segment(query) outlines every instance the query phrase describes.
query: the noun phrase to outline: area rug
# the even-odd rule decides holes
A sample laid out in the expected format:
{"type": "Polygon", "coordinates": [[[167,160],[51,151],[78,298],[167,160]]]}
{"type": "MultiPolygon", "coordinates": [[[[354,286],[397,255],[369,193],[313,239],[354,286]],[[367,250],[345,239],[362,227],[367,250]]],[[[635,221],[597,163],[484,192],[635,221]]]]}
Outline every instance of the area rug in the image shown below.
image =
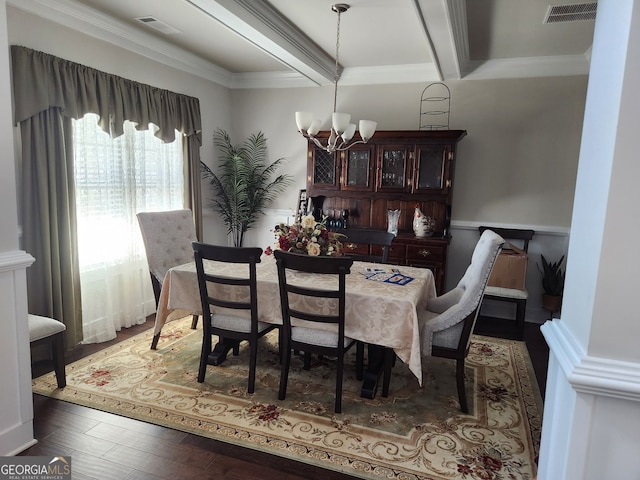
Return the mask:
{"type": "Polygon", "coordinates": [[[149,350],[152,332],[145,332],[69,365],[67,369],[67,388],[57,389],[53,372],[33,380],[33,391],[39,394],[316,465],[364,479],[408,479],[443,480],[452,478],[490,480],[514,479],[529,480],[534,477],[541,425],[541,399],[525,343],[474,335],[466,366],[467,390],[470,400],[470,415],[460,412],[455,383],[455,363],[449,359],[425,358],[423,386],[419,387],[417,380],[400,360],[394,365],[389,396],[367,400],[359,396],[360,383],[355,379],[355,353],[350,355],[345,366],[343,414],[334,414],[335,370],[334,358],[315,358],[310,370],[304,370],[301,357],[293,356],[286,400],[278,401],[279,367],[276,334],[261,339],[254,395],[247,394],[248,348],[241,348],[238,356],[230,356],[220,367],[208,366],[205,383],[199,385],[196,380],[202,332],[190,329],[190,317],[166,324],[157,351],[149,350]]]}

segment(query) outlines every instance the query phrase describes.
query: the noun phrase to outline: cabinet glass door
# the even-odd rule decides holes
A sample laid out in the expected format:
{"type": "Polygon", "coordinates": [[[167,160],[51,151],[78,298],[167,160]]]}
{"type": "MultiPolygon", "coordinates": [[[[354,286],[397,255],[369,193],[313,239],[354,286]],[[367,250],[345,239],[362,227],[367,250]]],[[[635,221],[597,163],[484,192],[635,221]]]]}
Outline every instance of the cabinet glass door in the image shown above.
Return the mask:
{"type": "Polygon", "coordinates": [[[321,187],[324,189],[337,189],[339,186],[337,180],[337,156],[319,148],[314,148],[312,153],[313,157],[311,164],[311,172],[309,172],[311,181],[314,187],[316,186],[321,187]]]}
{"type": "Polygon", "coordinates": [[[449,163],[452,157],[451,150],[448,144],[443,146],[419,147],[417,155],[416,176],[414,183],[414,192],[435,192],[445,193],[451,185],[449,177],[449,163]]]}
{"type": "Polygon", "coordinates": [[[386,146],[380,148],[380,157],[378,181],[378,191],[404,191],[407,187],[407,178],[409,154],[407,147],[399,146],[400,147],[386,146]]]}
{"type": "Polygon", "coordinates": [[[342,190],[368,191],[372,190],[371,176],[372,168],[372,148],[357,148],[353,147],[343,153],[344,157],[344,163],[342,183],[342,190]]]}

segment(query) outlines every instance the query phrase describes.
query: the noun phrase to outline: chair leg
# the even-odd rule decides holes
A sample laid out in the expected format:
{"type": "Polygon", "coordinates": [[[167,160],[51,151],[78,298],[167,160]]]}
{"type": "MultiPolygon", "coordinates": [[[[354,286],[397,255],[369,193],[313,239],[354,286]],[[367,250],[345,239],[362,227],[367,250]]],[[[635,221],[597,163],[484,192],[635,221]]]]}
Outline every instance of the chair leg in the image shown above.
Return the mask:
{"type": "Polygon", "coordinates": [[[304,358],[303,369],[306,370],[310,370],[311,364],[311,353],[307,352],[303,352],[304,358]]]}
{"type": "Polygon", "coordinates": [[[460,405],[463,413],[469,413],[465,385],[464,376],[465,366],[465,362],[464,358],[456,360],[456,371],[457,387],[460,405]]]}
{"type": "Polygon", "coordinates": [[[150,349],[152,350],[156,350],[157,349],[157,345],[160,337],[160,334],[157,334],[153,336],[153,337],[150,349]]]}
{"type": "Polygon", "coordinates": [[[248,392],[250,394],[254,393],[255,385],[256,366],[257,360],[257,349],[258,345],[257,339],[250,341],[250,363],[249,367],[248,392]]]}
{"type": "Polygon", "coordinates": [[[335,413],[341,413],[342,388],[343,382],[344,358],[344,354],[338,357],[337,362],[336,382],[335,403],[335,413]]]}
{"type": "Polygon", "coordinates": [[[197,327],[199,316],[197,315],[193,315],[192,318],[192,323],[191,328],[193,329],[197,329],[197,327]]]}
{"type": "Polygon", "coordinates": [[[279,388],[278,399],[281,400],[285,400],[286,396],[287,384],[290,364],[291,356],[291,349],[286,344],[286,348],[283,354],[284,356],[281,367],[281,375],[279,388]]]}
{"type": "Polygon", "coordinates": [[[52,355],[53,363],[57,381],[58,388],[64,388],[66,384],[65,360],[64,355],[64,347],[63,334],[59,333],[54,336],[51,344],[52,350],[52,355]]]}
{"type": "Polygon", "coordinates": [[[525,317],[526,307],[526,300],[518,300],[516,303],[516,320],[517,336],[518,340],[523,340],[524,336],[525,317]]]}
{"type": "Polygon", "coordinates": [[[212,342],[210,334],[204,333],[200,359],[199,370],[197,379],[198,383],[203,383],[205,378],[206,370],[208,363],[208,357],[211,352],[212,348],[212,342]]]}

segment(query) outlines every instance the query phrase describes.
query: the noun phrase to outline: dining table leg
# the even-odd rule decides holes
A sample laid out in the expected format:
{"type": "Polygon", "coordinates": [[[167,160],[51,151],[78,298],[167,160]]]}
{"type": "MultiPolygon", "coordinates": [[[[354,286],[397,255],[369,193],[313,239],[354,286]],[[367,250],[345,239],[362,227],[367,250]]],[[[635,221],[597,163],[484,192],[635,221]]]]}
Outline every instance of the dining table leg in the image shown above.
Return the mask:
{"type": "Polygon", "coordinates": [[[229,352],[233,350],[234,355],[238,355],[239,351],[239,347],[240,341],[235,339],[227,338],[219,338],[219,340],[213,348],[211,352],[207,358],[207,364],[216,366],[222,364],[226,359],[229,352]]]}
{"type": "Polygon", "coordinates": [[[368,344],[368,356],[367,367],[364,372],[363,381],[361,389],[361,397],[369,399],[374,399],[379,385],[381,374],[385,374],[384,388],[382,393],[385,398],[388,394],[389,379],[390,367],[395,354],[392,348],[385,347],[380,345],[368,344]]]}

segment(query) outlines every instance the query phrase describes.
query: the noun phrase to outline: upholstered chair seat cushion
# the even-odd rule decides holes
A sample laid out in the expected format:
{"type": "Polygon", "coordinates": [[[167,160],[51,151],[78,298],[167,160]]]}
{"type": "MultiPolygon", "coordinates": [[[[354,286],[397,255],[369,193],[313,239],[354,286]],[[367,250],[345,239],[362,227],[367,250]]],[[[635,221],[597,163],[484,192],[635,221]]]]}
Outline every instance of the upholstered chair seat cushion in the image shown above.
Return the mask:
{"type": "MultiPolygon", "coordinates": [[[[335,348],[338,346],[339,336],[337,332],[328,331],[303,327],[296,327],[292,326],[291,335],[292,340],[309,344],[320,346],[335,348]]],[[[354,340],[345,336],[344,339],[344,347],[347,348],[354,340]]]]}
{"type": "Polygon", "coordinates": [[[30,340],[32,342],[51,336],[66,330],[66,327],[63,323],[52,318],[29,314],[28,317],[30,340]]]}
{"type": "Polygon", "coordinates": [[[513,289],[500,287],[490,286],[486,286],[485,291],[485,295],[491,295],[515,299],[521,299],[526,300],[528,297],[528,292],[525,290],[513,289]]]}
{"type": "MultiPolygon", "coordinates": [[[[212,326],[216,328],[244,333],[251,333],[251,321],[250,319],[228,314],[214,314],[212,317],[212,326]]],[[[272,325],[262,322],[258,322],[258,333],[272,327],[272,325]]]]}

